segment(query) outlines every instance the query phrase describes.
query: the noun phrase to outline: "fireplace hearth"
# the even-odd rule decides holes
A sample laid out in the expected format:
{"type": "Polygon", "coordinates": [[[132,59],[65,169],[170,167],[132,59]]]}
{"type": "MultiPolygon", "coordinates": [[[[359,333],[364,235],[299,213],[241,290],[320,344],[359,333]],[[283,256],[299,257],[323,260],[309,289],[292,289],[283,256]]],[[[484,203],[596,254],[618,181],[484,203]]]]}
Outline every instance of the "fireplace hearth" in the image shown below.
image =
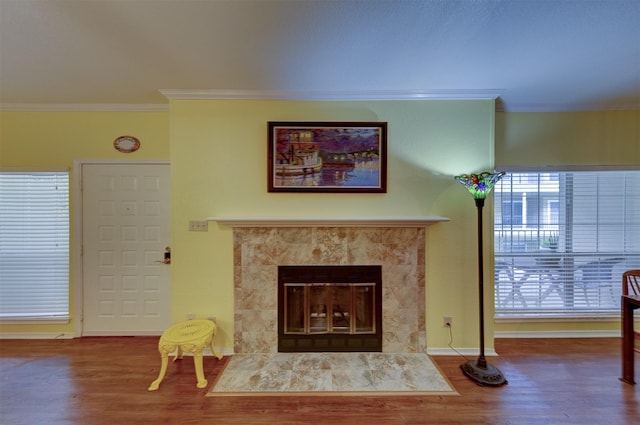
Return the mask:
{"type": "Polygon", "coordinates": [[[382,266],[278,266],[278,352],[382,352],[382,266]]]}

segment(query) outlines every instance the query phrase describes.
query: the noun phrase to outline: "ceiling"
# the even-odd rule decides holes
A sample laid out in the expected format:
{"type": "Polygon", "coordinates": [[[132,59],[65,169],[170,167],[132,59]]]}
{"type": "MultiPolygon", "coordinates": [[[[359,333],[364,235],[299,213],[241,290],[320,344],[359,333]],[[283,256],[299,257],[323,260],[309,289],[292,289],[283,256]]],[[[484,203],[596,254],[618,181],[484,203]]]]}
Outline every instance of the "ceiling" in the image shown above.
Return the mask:
{"type": "Polygon", "coordinates": [[[467,0],[397,1],[243,0],[124,0],[0,0],[0,106],[4,108],[66,108],[108,105],[123,107],[166,107],[169,98],[252,99],[334,99],[341,100],[498,98],[498,109],[510,111],[544,111],[640,109],[640,0],[467,0]]]}

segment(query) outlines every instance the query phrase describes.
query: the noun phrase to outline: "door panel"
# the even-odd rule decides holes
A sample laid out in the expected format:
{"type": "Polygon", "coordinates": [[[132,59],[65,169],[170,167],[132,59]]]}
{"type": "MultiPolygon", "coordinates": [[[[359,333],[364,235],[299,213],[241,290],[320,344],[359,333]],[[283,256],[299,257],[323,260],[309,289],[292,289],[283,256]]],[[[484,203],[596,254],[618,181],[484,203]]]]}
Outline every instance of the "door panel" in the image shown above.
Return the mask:
{"type": "Polygon", "coordinates": [[[169,164],[134,164],[130,165],[84,164],[82,170],[83,234],[83,335],[139,335],[160,334],[170,324],[170,266],[163,263],[164,253],[170,239],[169,164]]]}

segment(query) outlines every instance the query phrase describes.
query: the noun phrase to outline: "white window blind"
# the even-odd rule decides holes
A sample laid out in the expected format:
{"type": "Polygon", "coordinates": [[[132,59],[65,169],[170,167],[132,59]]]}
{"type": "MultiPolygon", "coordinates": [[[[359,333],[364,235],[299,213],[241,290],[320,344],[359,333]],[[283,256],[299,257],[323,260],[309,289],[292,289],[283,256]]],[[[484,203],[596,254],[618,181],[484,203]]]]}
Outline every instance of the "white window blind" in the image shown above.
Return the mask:
{"type": "Polygon", "coordinates": [[[624,270],[640,267],[640,170],[622,171],[519,172],[509,173],[496,185],[494,227],[495,235],[495,297],[496,317],[523,317],[549,315],[586,317],[620,312],[621,276],[624,270]]]}
{"type": "Polygon", "coordinates": [[[0,320],[50,319],[68,319],[69,315],[69,179],[68,172],[12,172],[0,171],[0,320]]]}

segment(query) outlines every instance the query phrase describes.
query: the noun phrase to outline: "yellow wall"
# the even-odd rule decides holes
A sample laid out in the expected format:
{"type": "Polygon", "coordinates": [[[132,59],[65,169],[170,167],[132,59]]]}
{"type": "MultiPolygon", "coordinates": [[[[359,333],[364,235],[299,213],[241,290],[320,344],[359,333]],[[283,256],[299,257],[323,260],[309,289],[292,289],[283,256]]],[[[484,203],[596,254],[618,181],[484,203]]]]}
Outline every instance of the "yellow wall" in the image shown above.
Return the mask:
{"type": "Polygon", "coordinates": [[[600,165],[640,165],[640,111],[567,112],[559,113],[498,113],[496,117],[496,166],[539,166],[543,165],[556,166],[575,165],[579,166],[600,165]]]}
{"type": "MultiPolygon", "coordinates": [[[[152,159],[169,159],[169,125],[168,112],[15,112],[1,111],[0,116],[0,167],[52,167],[69,169],[73,180],[73,161],[80,159],[106,159],[129,160],[152,159]],[[140,139],[141,147],[137,152],[126,154],[120,153],[113,148],[113,140],[120,135],[133,135],[140,139]]],[[[48,334],[73,334],[74,297],[73,262],[70,271],[70,311],[73,321],[66,325],[0,325],[0,333],[8,332],[48,334]]],[[[71,218],[71,249],[73,249],[73,214],[71,218]]],[[[71,211],[73,213],[73,195],[71,211]]]]}
{"type": "MultiPolygon", "coordinates": [[[[496,117],[496,164],[497,168],[513,166],[523,167],[556,166],[589,166],[640,165],[640,111],[602,111],[598,112],[530,113],[498,113],[496,117]]],[[[603,332],[620,329],[619,319],[605,321],[521,322],[514,323],[502,322],[495,324],[496,332],[516,332],[520,333],[533,332],[551,333],[566,331],[603,332]]]]}
{"type": "Polygon", "coordinates": [[[4,167],[65,167],[72,168],[74,159],[169,159],[169,129],[168,112],[16,112],[0,111],[0,165],[4,167]],[[128,154],[120,153],[113,148],[113,140],[120,135],[133,135],[141,140],[141,146],[138,151],[128,154]]]}
{"type": "Polygon", "coordinates": [[[477,267],[467,267],[467,257],[475,258],[476,212],[472,199],[466,190],[452,179],[453,175],[490,168],[493,161],[494,127],[494,101],[325,102],[257,101],[172,101],[171,106],[172,194],[174,234],[172,244],[173,320],[185,319],[190,312],[203,317],[216,315],[220,330],[217,343],[229,348],[233,346],[233,279],[232,230],[211,222],[208,233],[188,232],[188,221],[213,216],[389,216],[435,215],[451,217],[452,221],[428,227],[429,251],[427,255],[427,346],[446,347],[449,335],[441,325],[443,315],[451,315],[458,324],[456,336],[458,347],[477,347],[477,267]],[[388,194],[373,194],[271,193],[267,192],[267,121],[309,121],[388,121],[388,194]]]}
{"type": "MultiPolygon", "coordinates": [[[[188,232],[188,221],[212,216],[399,215],[438,215],[450,217],[452,221],[427,228],[427,346],[446,347],[450,336],[441,324],[442,315],[454,316],[454,347],[477,347],[476,251],[475,206],[466,191],[451,178],[455,174],[493,168],[495,131],[495,166],[640,164],[640,112],[530,113],[494,113],[494,101],[291,102],[287,101],[172,101],[168,112],[0,112],[0,166],[25,167],[71,167],[75,159],[170,159],[172,166],[172,321],[183,320],[189,312],[204,317],[216,315],[221,329],[217,346],[233,347],[233,268],[231,230],[210,222],[209,233],[188,232]],[[267,193],[267,121],[312,121],[387,121],[389,125],[388,194],[267,193]],[[142,148],[134,154],[122,154],[112,149],[113,138],[127,133],[141,138],[142,148]]],[[[549,324],[496,324],[494,330],[618,330],[619,323],[584,323],[560,322],[549,324]]],[[[39,333],[72,332],[73,326],[4,326],[0,326],[0,332],[30,332],[39,333]]],[[[492,285],[486,285],[486,317],[493,317],[492,285]]],[[[485,235],[491,235],[491,200],[484,210],[485,235]]],[[[487,319],[487,347],[492,347],[493,322],[487,319]]],[[[491,252],[492,243],[485,238],[486,253],[491,252]]]]}

